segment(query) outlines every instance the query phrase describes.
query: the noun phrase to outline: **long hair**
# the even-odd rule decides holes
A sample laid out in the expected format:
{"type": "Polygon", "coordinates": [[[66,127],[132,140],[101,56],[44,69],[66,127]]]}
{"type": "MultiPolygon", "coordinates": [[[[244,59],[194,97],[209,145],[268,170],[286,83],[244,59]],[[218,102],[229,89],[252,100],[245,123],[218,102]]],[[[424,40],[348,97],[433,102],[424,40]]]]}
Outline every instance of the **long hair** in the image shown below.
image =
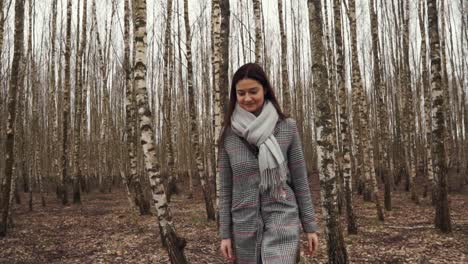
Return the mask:
{"type": "Polygon", "coordinates": [[[229,104],[225,115],[224,122],[223,131],[220,136],[220,145],[223,141],[225,132],[231,125],[231,118],[235,108],[237,102],[236,87],[238,82],[244,79],[251,79],[256,81],[260,83],[264,90],[264,99],[268,100],[272,103],[276,110],[279,116],[280,120],[284,119],[288,116],[283,113],[276,97],[273,89],[262,67],[255,63],[247,63],[240,67],[235,73],[232,79],[230,91],[229,104]]]}

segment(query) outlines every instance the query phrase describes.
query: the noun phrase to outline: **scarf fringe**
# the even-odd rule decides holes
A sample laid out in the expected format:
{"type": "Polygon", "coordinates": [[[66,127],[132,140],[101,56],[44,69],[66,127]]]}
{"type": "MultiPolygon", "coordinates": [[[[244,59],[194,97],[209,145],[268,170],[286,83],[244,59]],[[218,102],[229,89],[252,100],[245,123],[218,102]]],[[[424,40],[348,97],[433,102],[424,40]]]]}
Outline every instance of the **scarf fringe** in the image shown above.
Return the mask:
{"type": "Polygon", "coordinates": [[[289,173],[288,166],[287,162],[285,161],[278,166],[278,167],[270,169],[270,168],[265,170],[261,172],[260,179],[260,183],[259,188],[261,193],[269,191],[272,196],[277,199],[285,199],[286,194],[284,189],[284,185],[287,179],[287,174],[289,173]]]}

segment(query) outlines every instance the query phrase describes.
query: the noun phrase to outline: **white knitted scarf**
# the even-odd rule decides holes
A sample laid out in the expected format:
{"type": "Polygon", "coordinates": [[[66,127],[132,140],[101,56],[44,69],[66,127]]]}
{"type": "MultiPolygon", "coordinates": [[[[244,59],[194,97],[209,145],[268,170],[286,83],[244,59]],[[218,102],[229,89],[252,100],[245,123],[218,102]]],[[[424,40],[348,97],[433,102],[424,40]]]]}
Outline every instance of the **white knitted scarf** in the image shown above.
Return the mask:
{"type": "Polygon", "coordinates": [[[271,194],[277,198],[284,198],[285,194],[283,186],[287,179],[288,167],[276,138],[273,133],[279,117],[276,109],[270,101],[266,100],[263,106],[262,112],[257,116],[245,110],[237,104],[231,118],[231,123],[234,133],[243,138],[252,145],[256,145],[259,149],[258,157],[260,174],[260,183],[259,187],[261,192],[270,190],[271,194]]]}

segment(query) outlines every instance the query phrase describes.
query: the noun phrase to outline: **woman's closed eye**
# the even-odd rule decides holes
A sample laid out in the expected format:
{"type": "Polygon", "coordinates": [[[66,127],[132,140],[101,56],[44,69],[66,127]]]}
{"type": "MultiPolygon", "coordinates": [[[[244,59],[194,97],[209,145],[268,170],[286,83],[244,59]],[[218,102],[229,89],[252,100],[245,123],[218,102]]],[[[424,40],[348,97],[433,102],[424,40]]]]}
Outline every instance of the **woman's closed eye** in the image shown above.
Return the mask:
{"type": "MultiPolygon", "coordinates": [[[[258,90],[254,90],[246,92],[248,93],[251,95],[256,95],[258,92],[258,90]]],[[[246,94],[247,93],[244,91],[239,91],[237,92],[238,96],[245,96],[246,94]]]]}

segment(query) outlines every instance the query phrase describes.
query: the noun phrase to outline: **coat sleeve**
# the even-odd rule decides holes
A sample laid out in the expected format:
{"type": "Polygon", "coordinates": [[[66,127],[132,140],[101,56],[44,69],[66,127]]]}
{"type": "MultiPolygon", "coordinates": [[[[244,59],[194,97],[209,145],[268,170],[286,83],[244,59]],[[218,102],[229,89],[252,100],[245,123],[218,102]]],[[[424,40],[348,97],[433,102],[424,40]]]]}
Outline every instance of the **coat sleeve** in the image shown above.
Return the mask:
{"type": "Polygon", "coordinates": [[[312,233],[318,231],[318,227],[315,221],[315,214],[308,182],[307,171],[300,138],[295,121],[288,119],[292,135],[292,142],[288,150],[288,164],[292,183],[292,187],[295,194],[299,210],[300,217],[304,231],[307,233],[312,233]]]}
{"type": "Polygon", "coordinates": [[[219,157],[218,168],[220,175],[220,183],[219,206],[219,230],[221,239],[228,239],[232,237],[232,219],[231,215],[232,193],[232,171],[230,162],[229,157],[226,151],[224,144],[219,148],[219,157]]]}

